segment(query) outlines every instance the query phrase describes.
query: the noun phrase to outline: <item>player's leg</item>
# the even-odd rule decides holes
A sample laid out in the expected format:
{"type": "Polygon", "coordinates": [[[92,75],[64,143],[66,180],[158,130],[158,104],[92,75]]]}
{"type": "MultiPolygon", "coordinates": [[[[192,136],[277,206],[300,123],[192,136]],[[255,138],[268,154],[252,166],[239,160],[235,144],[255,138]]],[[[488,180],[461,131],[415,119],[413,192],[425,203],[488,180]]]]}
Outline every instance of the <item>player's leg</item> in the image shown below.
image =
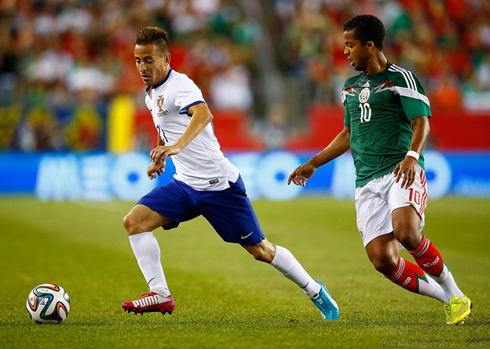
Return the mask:
{"type": "Polygon", "coordinates": [[[129,237],[130,243],[140,268],[151,291],[159,294],[164,297],[168,297],[170,294],[161,263],[161,254],[158,242],[152,232],[159,227],[173,223],[173,221],[161,215],[155,211],[144,205],[138,204],[124,217],[123,223],[129,237]]]}
{"type": "Polygon", "coordinates": [[[163,186],[156,188],[138,202],[124,219],[124,226],[129,236],[130,243],[140,268],[150,289],[150,293],[144,295],[140,298],[133,301],[123,303],[123,308],[129,312],[139,313],[152,312],[172,313],[174,309],[174,301],[169,290],[160,259],[160,247],[152,231],[160,227],[171,229],[177,227],[180,222],[194,218],[198,215],[186,201],[186,196],[174,180],[163,186]]]}
{"type": "MultiPolygon", "coordinates": [[[[242,180],[239,177],[236,183],[230,183],[230,189],[218,192],[199,192],[194,194],[190,191],[189,196],[198,195],[199,211],[211,224],[224,241],[240,244],[258,260],[270,264],[303,289],[311,298],[324,293],[320,284],[311,278],[289,250],[280,246],[276,246],[266,240],[250,201],[246,195],[246,191],[242,180]]],[[[334,318],[338,317],[338,309],[336,314],[327,314],[327,317],[334,318]]]]}
{"type": "Polygon", "coordinates": [[[446,295],[444,300],[448,323],[459,323],[465,319],[471,312],[471,302],[460,290],[437,248],[424,236],[420,233],[424,225],[425,216],[424,213],[427,203],[427,192],[425,174],[422,168],[418,166],[418,172],[415,180],[413,184],[408,190],[400,188],[398,185],[394,185],[390,194],[390,205],[393,209],[392,216],[393,227],[395,236],[414,258],[420,268],[425,271],[428,275],[440,285],[446,295]]]}
{"type": "Polygon", "coordinates": [[[242,247],[250,253],[256,260],[265,262],[270,264],[282,273],[287,278],[295,283],[304,290],[305,293],[311,297],[315,296],[320,291],[321,287],[318,283],[316,283],[296,259],[292,253],[286,248],[272,244],[268,240],[264,239],[259,243],[255,245],[246,245],[242,247]]]}
{"type": "Polygon", "coordinates": [[[388,200],[391,190],[393,175],[389,174],[373,180],[364,186],[356,189],[356,201],[357,223],[359,231],[361,235],[366,252],[375,269],[396,284],[412,292],[433,297],[442,301],[444,296],[443,290],[432,280],[428,280],[423,271],[415,264],[405,260],[399,256],[399,242],[393,233],[392,217],[391,210],[388,200]]]}
{"type": "Polygon", "coordinates": [[[249,253],[253,255],[256,260],[262,261],[270,264],[285,276],[299,286],[310,298],[320,311],[324,319],[329,320],[336,320],[339,316],[339,311],[338,306],[331,296],[323,283],[313,280],[303,267],[289,250],[280,246],[271,244],[268,240],[264,239],[259,243],[255,245],[242,245],[249,253]]]}
{"type": "Polygon", "coordinates": [[[427,192],[425,176],[423,169],[419,167],[414,183],[408,190],[401,188],[397,185],[393,186],[390,196],[390,205],[392,209],[392,219],[395,236],[413,257],[419,266],[428,274],[439,283],[446,293],[448,302],[452,297],[462,297],[463,294],[456,284],[452,275],[438,250],[426,237],[422,236],[421,231],[424,225],[425,217],[424,213],[427,203],[427,192]]]}
{"type": "Polygon", "coordinates": [[[367,244],[366,249],[367,254],[375,269],[384,275],[388,279],[394,283],[411,292],[431,297],[444,302],[445,297],[445,293],[435,281],[427,277],[424,272],[420,267],[413,263],[404,259],[399,256],[399,242],[392,233],[379,236],[375,238],[367,244]]]}
{"type": "Polygon", "coordinates": [[[157,241],[152,231],[157,228],[164,225],[171,224],[171,220],[161,215],[144,205],[138,204],[124,218],[123,223],[125,228],[128,233],[131,246],[140,268],[150,289],[149,294],[144,294],[138,299],[128,302],[123,302],[122,307],[127,311],[142,314],[146,312],[152,312],[171,313],[174,309],[174,301],[170,294],[163,270],[160,259],[160,249],[157,241]]]}
{"type": "Polygon", "coordinates": [[[446,295],[447,299],[444,303],[446,314],[446,322],[449,324],[458,324],[463,322],[471,313],[472,304],[470,299],[464,295],[457,285],[452,274],[443,259],[436,247],[423,235],[420,244],[414,249],[408,251],[414,258],[419,266],[428,273],[430,277],[440,284],[446,295]]]}
{"type": "Polygon", "coordinates": [[[444,301],[448,324],[457,324],[463,321],[471,312],[471,302],[462,292],[457,285],[452,274],[447,266],[438,250],[426,237],[421,235],[418,226],[412,223],[421,219],[413,206],[407,206],[393,210],[393,222],[394,230],[398,232],[397,238],[404,245],[420,267],[429,275],[429,279],[433,279],[440,285],[444,292],[445,297],[444,301]]]}

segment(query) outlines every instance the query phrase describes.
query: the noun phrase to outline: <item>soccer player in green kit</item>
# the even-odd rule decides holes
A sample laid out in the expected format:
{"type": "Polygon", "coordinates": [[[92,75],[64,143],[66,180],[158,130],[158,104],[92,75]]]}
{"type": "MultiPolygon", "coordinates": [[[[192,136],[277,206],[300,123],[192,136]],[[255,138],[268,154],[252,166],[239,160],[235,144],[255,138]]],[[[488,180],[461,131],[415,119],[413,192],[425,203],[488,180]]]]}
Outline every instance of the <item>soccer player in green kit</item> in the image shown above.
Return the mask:
{"type": "Polygon", "coordinates": [[[319,167],[338,157],[350,149],[352,154],[356,170],[356,186],[355,201],[358,227],[368,256],[375,268],[391,281],[409,291],[437,299],[444,304],[447,324],[462,324],[471,312],[471,301],[462,293],[438,250],[421,232],[425,222],[425,210],[427,203],[426,177],[424,171],[424,159],[422,154],[429,132],[430,104],[425,92],[414,73],[388,62],[383,53],[384,27],[379,18],[369,15],[358,15],[344,24],[345,54],[354,68],[362,73],[347,80],[341,95],[345,109],[344,128],[326,148],[293,171],[287,182],[303,186],[319,167]],[[400,244],[415,258],[416,264],[399,257],[400,244]]]}

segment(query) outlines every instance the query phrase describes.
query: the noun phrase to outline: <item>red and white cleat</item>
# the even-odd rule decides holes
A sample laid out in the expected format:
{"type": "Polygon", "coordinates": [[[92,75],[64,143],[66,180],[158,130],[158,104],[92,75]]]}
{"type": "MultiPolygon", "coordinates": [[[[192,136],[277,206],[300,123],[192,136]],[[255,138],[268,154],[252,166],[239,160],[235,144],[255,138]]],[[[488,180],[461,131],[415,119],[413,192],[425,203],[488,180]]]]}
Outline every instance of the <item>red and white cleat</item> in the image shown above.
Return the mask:
{"type": "Polygon", "coordinates": [[[160,312],[164,315],[166,313],[172,314],[175,307],[174,300],[171,295],[166,298],[162,297],[156,293],[151,292],[147,294],[144,294],[138,299],[131,302],[124,302],[122,305],[123,309],[129,313],[134,312],[136,316],[139,312],[141,314],[149,312],[160,312]]]}

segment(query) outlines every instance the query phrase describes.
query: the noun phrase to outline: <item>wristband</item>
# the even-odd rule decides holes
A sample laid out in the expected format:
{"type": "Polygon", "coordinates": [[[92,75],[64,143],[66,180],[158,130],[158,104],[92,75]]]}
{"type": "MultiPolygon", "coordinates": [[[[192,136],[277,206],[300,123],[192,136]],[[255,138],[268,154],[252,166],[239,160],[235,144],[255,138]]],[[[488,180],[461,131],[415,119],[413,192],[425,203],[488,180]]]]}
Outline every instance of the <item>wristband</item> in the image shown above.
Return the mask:
{"type": "Polygon", "coordinates": [[[417,162],[419,158],[419,154],[417,152],[410,150],[409,150],[406,155],[406,157],[408,156],[413,157],[417,162]]]}

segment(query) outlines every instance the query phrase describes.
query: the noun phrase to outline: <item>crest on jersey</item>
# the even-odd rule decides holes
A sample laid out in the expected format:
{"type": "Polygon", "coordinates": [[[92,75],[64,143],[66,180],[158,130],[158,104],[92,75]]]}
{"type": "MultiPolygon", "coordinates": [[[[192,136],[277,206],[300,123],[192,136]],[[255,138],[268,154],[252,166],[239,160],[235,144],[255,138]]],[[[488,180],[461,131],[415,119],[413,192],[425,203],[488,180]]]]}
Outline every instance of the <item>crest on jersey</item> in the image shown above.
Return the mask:
{"type": "Polygon", "coordinates": [[[168,111],[164,111],[163,109],[164,101],[164,97],[163,95],[159,95],[157,101],[157,105],[159,109],[158,114],[157,112],[158,117],[161,117],[167,114],[168,111]]]}
{"type": "Polygon", "coordinates": [[[158,96],[157,103],[158,108],[159,106],[159,112],[162,112],[163,110],[164,99],[163,95],[159,95],[161,96],[158,96]]]}
{"type": "Polygon", "coordinates": [[[368,87],[364,87],[366,88],[363,88],[359,95],[359,99],[360,103],[364,103],[368,101],[370,96],[370,89],[368,87]]]}

